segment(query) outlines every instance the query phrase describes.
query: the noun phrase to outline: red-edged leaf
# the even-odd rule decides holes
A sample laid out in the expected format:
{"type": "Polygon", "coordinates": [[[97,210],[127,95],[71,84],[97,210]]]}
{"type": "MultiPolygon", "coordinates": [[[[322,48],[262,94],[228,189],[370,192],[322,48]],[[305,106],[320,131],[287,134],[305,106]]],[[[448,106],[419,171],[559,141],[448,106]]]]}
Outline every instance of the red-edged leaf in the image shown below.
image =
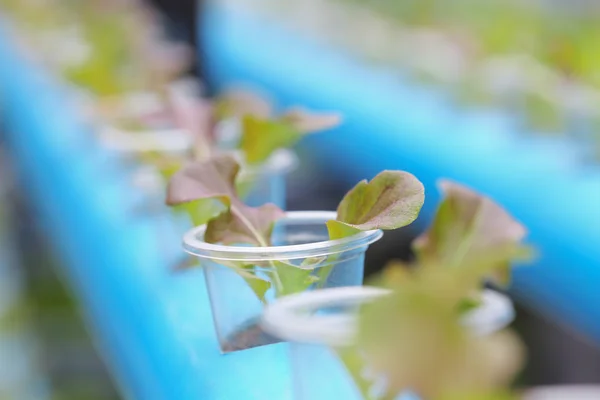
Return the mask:
{"type": "Polygon", "coordinates": [[[358,183],[354,188],[350,190],[339,204],[337,212],[337,222],[359,230],[384,229],[396,229],[412,223],[417,217],[424,201],[424,188],[421,182],[411,174],[403,171],[383,171],[369,182],[365,180],[358,183]]]}
{"type": "Polygon", "coordinates": [[[248,243],[266,247],[270,241],[270,237],[274,222],[285,214],[273,204],[266,204],[257,208],[253,208],[246,205],[238,198],[235,189],[235,180],[239,171],[239,166],[233,157],[226,155],[218,155],[205,162],[197,162],[189,164],[173,175],[168,187],[167,204],[176,205],[202,200],[217,199],[226,207],[225,211],[215,218],[210,214],[204,240],[211,242],[219,242],[227,244],[242,243],[248,243]]]}

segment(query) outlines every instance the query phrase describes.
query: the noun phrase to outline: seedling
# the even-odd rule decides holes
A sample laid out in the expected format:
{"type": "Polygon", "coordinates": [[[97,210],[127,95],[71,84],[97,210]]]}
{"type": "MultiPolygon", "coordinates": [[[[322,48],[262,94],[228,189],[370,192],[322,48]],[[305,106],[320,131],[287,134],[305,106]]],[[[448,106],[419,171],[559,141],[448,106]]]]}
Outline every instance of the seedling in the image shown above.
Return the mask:
{"type": "MultiPolygon", "coordinates": [[[[215,101],[214,112],[214,118],[216,122],[233,122],[235,127],[234,132],[229,132],[231,137],[226,138],[227,146],[237,149],[241,154],[242,161],[247,164],[254,165],[264,163],[276,149],[291,147],[305,135],[330,129],[336,127],[341,121],[341,117],[334,113],[313,113],[299,107],[293,107],[277,114],[268,100],[250,91],[239,89],[225,92],[215,101]]],[[[214,136],[220,136],[219,128],[214,136]]]]}
{"type": "Polygon", "coordinates": [[[508,283],[510,262],[531,258],[531,250],[521,243],[526,234],[526,229],[492,200],[465,187],[449,181],[441,181],[440,186],[445,196],[429,229],[413,243],[418,265],[410,270],[404,265],[397,263],[386,268],[374,284],[392,289],[392,293],[361,308],[355,346],[339,350],[339,354],[366,400],[393,400],[400,392],[409,389],[426,399],[438,400],[455,399],[513,399],[512,395],[504,389],[521,365],[523,357],[522,345],[512,333],[506,331],[483,337],[472,336],[458,321],[468,311],[478,306],[482,283],[487,279],[502,285],[508,283]],[[367,364],[372,373],[365,374],[367,364]]]}
{"type": "MultiPolygon", "coordinates": [[[[238,196],[235,186],[240,167],[234,158],[228,155],[219,155],[205,162],[191,163],[175,174],[168,186],[167,204],[185,208],[196,226],[206,224],[204,240],[210,244],[270,246],[272,230],[276,221],[284,216],[284,212],[271,203],[255,208],[245,205],[238,196]]],[[[424,201],[424,190],[422,184],[411,174],[400,171],[383,171],[370,182],[362,181],[344,197],[339,206],[336,220],[327,221],[327,227],[331,239],[338,239],[374,229],[395,229],[410,224],[416,219],[424,201]]],[[[264,302],[266,292],[273,285],[277,296],[303,291],[326,278],[329,272],[326,267],[317,270],[318,265],[324,262],[325,258],[304,260],[301,268],[285,260],[270,261],[270,281],[258,275],[253,270],[254,265],[243,265],[232,263],[228,265],[245,278],[259,298],[264,302]]]]}
{"type": "Polygon", "coordinates": [[[320,287],[356,285],[361,284],[364,253],[369,244],[381,237],[380,229],[393,229],[410,224],[416,218],[424,200],[423,186],[413,175],[399,171],[383,171],[370,182],[362,181],[344,197],[336,213],[318,212],[306,213],[319,216],[294,217],[294,213],[285,213],[273,204],[264,204],[259,207],[250,207],[241,200],[236,185],[240,166],[232,155],[223,154],[214,156],[206,162],[192,162],[173,175],[168,187],[167,203],[185,210],[198,227],[187,233],[184,239],[186,250],[202,258],[217,332],[222,350],[226,352],[271,343],[273,339],[263,336],[257,321],[263,306],[275,298],[320,287]],[[246,250],[249,246],[266,249],[258,252],[246,250]],[[219,255],[211,251],[211,244],[217,245],[219,255]],[[240,300],[246,304],[242,307],[236,305],[240,300]]]}

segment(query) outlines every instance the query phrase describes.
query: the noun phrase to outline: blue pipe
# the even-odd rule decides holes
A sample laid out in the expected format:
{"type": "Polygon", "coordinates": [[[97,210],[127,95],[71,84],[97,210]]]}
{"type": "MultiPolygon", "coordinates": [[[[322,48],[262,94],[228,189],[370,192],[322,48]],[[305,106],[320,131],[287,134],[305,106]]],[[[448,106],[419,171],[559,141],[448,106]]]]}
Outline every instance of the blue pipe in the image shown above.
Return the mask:
{"type": "Polygon", "coordinates": [[[181,254],[180,237],[186,226],[178,224],[167,214],[133,218],[126,212],[134,194],[123,182],[124,172],[110,165],[110,158],[102,149],[88,145],[94,141],[76,140],[89,133],[73,116],[60,87],[42,72],[19,58],[8,37],[4,26],[0,26],[0,96],[3,106],[2,113],[9,127],[7,138],[22,177],[21,183],[35,206],[38,221],[65,261],[60,271],[77,295],[101,354],[126,398],[144,400],[172,400],[291,399],[290,378],[286,344],[280,344],[241,351],[224,356],[219,353],[203,276],[199,269],[179,273],[170,272],[168,265],[181,254]],[[165,220],[173,226],[165,230],[165,220]],[[165,242],[171,251],[163,252],[165,242]]]}

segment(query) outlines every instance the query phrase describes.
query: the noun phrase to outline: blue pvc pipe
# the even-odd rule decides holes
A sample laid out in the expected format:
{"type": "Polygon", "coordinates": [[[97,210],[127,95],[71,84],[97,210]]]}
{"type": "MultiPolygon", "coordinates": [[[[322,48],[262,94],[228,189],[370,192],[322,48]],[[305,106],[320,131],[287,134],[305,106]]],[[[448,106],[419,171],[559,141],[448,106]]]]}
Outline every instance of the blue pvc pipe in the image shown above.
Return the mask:
{"type": "Polygon", "coordinates": [[[177,224],[167,215],[132,218],[127,212],[134,195],[124,182],[125,172],[111,164],[111,157],[100,148],[88,145],[86,128],[77,123],[66,104],[63,91],[40,71],[21,60],[0,25],[0,99],[3,105],[2,112],[8,126],[8,140],[21,173],[22,184],[35,205],[39,222],[65,260],[62,272],[77,294],[104,359],[126,398],[144,400],[172,400],[291,399],[287,346],[280,344],[242,351],[222,356],[218,349],[203,276],[199,269],[175,274],[167,268],[181,252],[180,237],[186,226],[177,224]]]}

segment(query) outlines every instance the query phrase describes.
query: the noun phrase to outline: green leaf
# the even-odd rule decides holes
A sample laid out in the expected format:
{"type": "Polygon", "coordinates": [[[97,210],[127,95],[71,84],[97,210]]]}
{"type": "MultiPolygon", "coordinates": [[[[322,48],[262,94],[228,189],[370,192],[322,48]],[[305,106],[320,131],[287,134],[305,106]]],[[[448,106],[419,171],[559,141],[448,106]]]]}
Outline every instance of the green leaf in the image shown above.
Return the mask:
{"type": "Polygon", "coordinates": [[[475,337],[460,322],[456,308],[457,302],[448,300],[447,290],[456,291],[453,286],[461,283],[449,269],[438,269],[436,274],[417,275],[412,279],[406,280],[390,294],[363,306],[359,315],[357,345],[364,353],[369,365],[377,376],[386,376],[391,393],[397,393],[408,388],[414,390],[420,398],[435,399],[454,393],[491,393],[507,384],[523,364],[523,346],[516,337],[507,331],[484,337],[475,337]]]}
{"type": "Polygon", "coordinates": [[[339,239],[346,237],[351,236],[357,233],[361,232],[361,230],[352,226],[336,220],[330,220],[326,222],[330,240],[334,240],[339,239]]]}
{"type": "MultiPolygon", "coordinates": [[[[331,220],[326,222],[330,239],[335,240],[354,235],[359,232],[374,229],[394,229],[405,226],[413,222],[417,217],[424,201],[424,188],[420,181],[410,174],[402,171],[383,171],[369,182],[365,180],[360,182],[344,196],[337,209],[337,220],[331,220]]],[[[337,256],[330,256],[326,265],[318,269],[316,273],[319,279],[319,287],[323,287],[326,283],[328,277],[334,267],[337,256]]]]}
{"type": "Polygon", "coordinates": [[[300,108],[292,108],[279,117],[273,116],[273,110],[269,101],[251,92],[244,90],[235,90],[224,93],[217,101],[214,110],[217,119],[235,118],[240,120],[241,124],[240,142],[239,147],[245,155],[245,160],[250,164],[258,164],[267,160],[275,150],[293,146],[303,135],[331,128],[339,123],[340,117],[336,114],[314,114],[300,108]]]}
{"type": "Polygon", "coordinates": [[[370,395],[370,390],[374,382],[364,376],[364,371],[366,366],[364,358],[361,357],[357,348],[353,347],[349,347],[347,348],[337,348],[335,351],[345,367],[347,371],[354,381],[356,387],[362,395],[363,399],[368,400],[373,399],[370,395]]]}
{"type": "Polygon", "coordinates": [[[241,89],[227,90],[219,96],[215,103],[215,114],[218,119],[235,118],[242,118],[249,115],[262,119],[268,119],[271,115],[273,110],[270,101],[254,92],[241,89]]]}
{"type": "Polygon", "coordinates": [[[227,207],[223,203],[216,199],[212,199],[201,199],[185,203],[175,206],[175,211],[188,213],[194,226],[202,226],[226,211],[227,211],[227,207]]]}
{"type": "MultiPolygon", "coordinates": [[[[263,279],[258,277],[252,273],[248,275],[244,273],[242,276],[247,283],[257,296],[262,303],[266,303],[265,297],[266,293],[272,286],[270,281],[263,279]]],[[[245,265],[240,267],[243,269],[252,271],[255,267],[252,265],[245,265]]]]}
{"type": "Polygon", "coordinates": [[[285,214],[273,204],[267,204],[257,208],[253,208],[246,205],[238,198],[235,189],[235,181],[240,167],[232,156],[226,155],[217,155],[207,161],[190,163],[172,176],[167,189],[167,205],[177,205],[204,200],[217,200],[226,209],[217,216],[213,215],[220,209],[214,204],[209,205],[205,202],[199,202],[197,207],[191,206],[193,210],[191,215],[194,220],[202,222],[208,220],[208,224],[205,234],[205,240],[212,243],[234,244],[243,243],[255,244],[259,246],[265,246],[269,244],[274,222],[285,214]]]}
{"type": "Polygon", "coordinates": [[[262,303],[266,303],[265,295],[267,291],[271,288],[271,282],[257,277],[249,278],[244,276],[244,279],[248,284],[262,303]]]}
{"type": "Polygon", "coordinates": [[[463,315],[466,313],[475,309],[481,305],[481,300],[468,297],[466,297],[459,301],[459,302],[457,306],[457,310],[459,315],[463,315]]]}
{"type": "Polygon", "coordinates": [[[450,267],[458,267],[478,264],[481,269],[496,269],[495,276],[502,277],[502,281],[508,280],[507,271],[509,264],[513,259],[523,257],[525,248],[520,243],[526,235],[526,229],[502,208],[490,199],[458,184],[445,180],[440,182],[440,186],[444,194],[444,198],[438,209],[431,227],[412,244],[421,264],[434,263],[450,267]]]}
{"type": "Polygon", "coordinates": [[[300,263],[300,267],[305,269],[310,268],[314,269],[318,267],[321,264],[329,258],[326,256],[317,256],[315,257],[309,257],[303,260],[301,264],[300,263]]]}
{"type": "Polygon", "coordinates": [[[417,217],[424,201],[424,188],[421,182],[411,174],[403,171],[383,171],[369,182],[365,180],[358,183],[353,189],[348,192],[339,205],[337,211],[337,222],[328,223],[329,230],[336,238],[346,236],[357,230],[364,231],[374,229],[395,229],[411,224],[417,217]],[[349,229],[343,228],[339,225],[344,225],[349,229]]]}
{"type": "Polygon", "coordinates": [[[314,114],[300,108],[292,108],[279,118],[275,119],[256,115],[256,113],[248,113],[242,117],[242,133],[240,147],[244,154],[248,163],[253,164],[265,162],[276,149],[291,147],[305,135],[331,128],[339,124],[341,118],[336,114],[314,114]]]}
{"type": "Polygon", "coordinates": [[[312,268],[303,268],[281,261],[273,261],[273,265],[282,285],[278,290],[277,296],[283,296],[302,292],[306,290],[315,282],[315,278],[312,274],[313,270],[312,268]]]}
{"type": "Polygon", "coordinates": [[[247,115],[242,118],[242,134],[240,146],[245,155],[247,162],[251,164],[261,163],[267,160],[274,151],[280,148],[290,147],[298,141],[303,135],[291,125],[287,123],[275,120],[263,119],[251,115],[247,115]]]}

